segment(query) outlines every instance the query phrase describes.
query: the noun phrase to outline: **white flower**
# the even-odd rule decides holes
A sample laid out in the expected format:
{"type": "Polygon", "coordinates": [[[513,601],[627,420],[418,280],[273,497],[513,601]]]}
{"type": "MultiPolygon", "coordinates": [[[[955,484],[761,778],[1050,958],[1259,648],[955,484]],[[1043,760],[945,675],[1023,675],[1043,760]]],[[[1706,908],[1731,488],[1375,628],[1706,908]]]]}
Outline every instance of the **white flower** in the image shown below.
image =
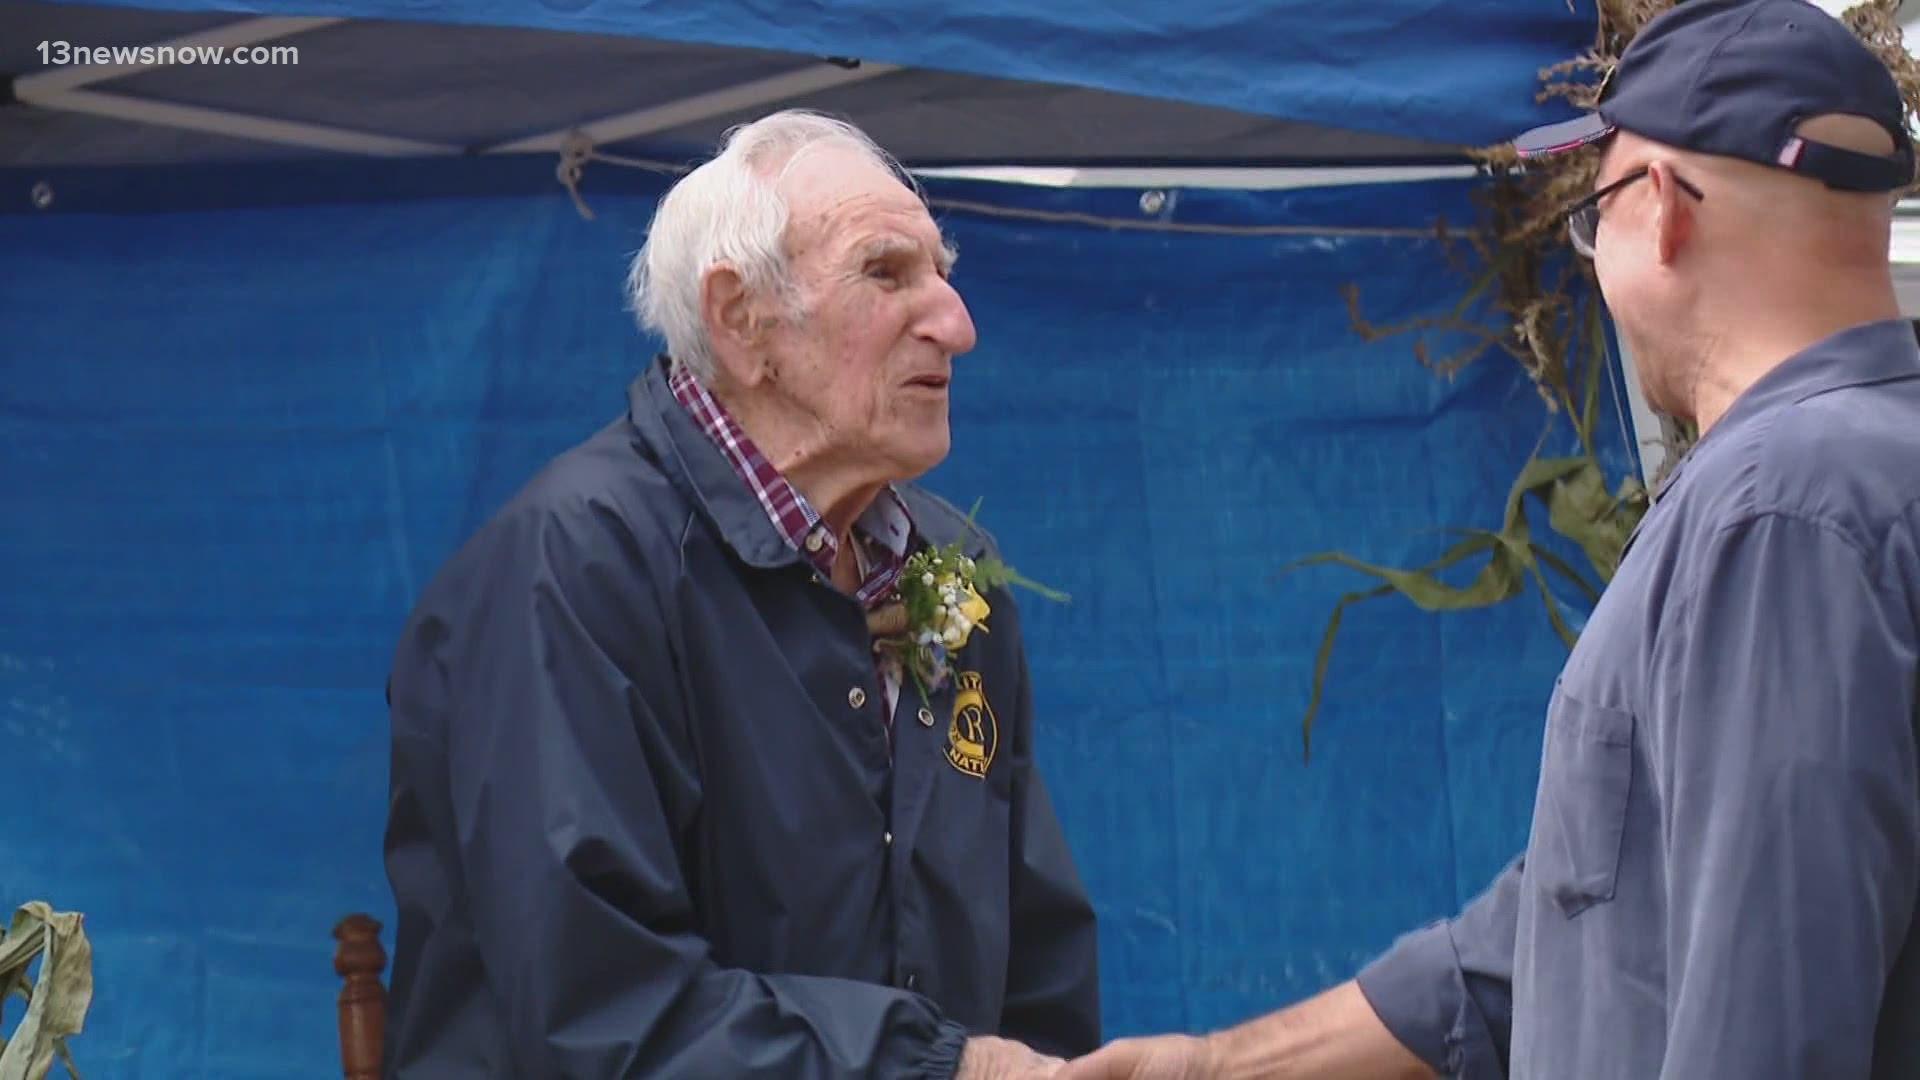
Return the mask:
{"type": "Polygon", "coordinates": [[[923,584],[930,586],[935,585],[936,581],[935,575],[931,572],[926,572],[922,577],[923,584]]]}
{"type": "Polygon", "coordinates": [[[956,646],[963,640],[964,635],[961,629],[955,626],[950,626],[942,636],[945,643],[950,646],[956,646]]]}
{"type": "Polygon", "coordinates": [[[948,610],[947,605],[942,605],[937,605],[934,612],[934,616],[936,620],[946,619],[948,610]]]}

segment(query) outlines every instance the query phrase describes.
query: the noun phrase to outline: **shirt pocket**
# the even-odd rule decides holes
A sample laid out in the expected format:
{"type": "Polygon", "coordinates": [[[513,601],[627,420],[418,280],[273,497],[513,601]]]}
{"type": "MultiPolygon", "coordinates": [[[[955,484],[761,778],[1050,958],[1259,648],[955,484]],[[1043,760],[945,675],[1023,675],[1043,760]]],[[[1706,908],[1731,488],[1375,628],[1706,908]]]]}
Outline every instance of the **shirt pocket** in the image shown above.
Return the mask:
{"type": "Polygon", "coordinates": [[[1635,718],[1630,711],[1588,703],[1557,687],[1549,713],[1533,842],[1527,863],[1543,890],[1569,919],[1596,905],[1614,899],[1626,819],[1635,770],[1634,749],[1635,718]]]}

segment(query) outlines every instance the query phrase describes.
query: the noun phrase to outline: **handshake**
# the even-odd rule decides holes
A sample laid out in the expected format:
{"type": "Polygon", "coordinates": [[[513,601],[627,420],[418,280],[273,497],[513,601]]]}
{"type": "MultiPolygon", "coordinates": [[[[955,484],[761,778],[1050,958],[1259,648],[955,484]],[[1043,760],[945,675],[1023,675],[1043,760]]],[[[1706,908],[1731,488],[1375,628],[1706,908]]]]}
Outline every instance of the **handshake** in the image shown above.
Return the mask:
{"type": "Polygon", "coordinates": [[[955,1080],[1201,1080],[1219,1075],[1213,1056],[1213,1045],[1209,1040],[1180,1034],[1144,1039],[1121,1040],[1071,1062],[1034,1051],[1021,1042],[990,1036],[970,1038],[955,1080]]]}
{"type": "Polygon", "coordinates": [[[1019,1042],[996,1037],[977,1037],[968,1042],[955,1080],[1207,1080],[1244,1077],[1310,1077],[1319,1080],[1427,1080],[1435,1073],[1391,1034],[1355,983],[1350,980],[1314,997],[1205,1038],[1178,1034],[1119,1040],[1072,1062],[1040,1054],[1019,1042]]]}

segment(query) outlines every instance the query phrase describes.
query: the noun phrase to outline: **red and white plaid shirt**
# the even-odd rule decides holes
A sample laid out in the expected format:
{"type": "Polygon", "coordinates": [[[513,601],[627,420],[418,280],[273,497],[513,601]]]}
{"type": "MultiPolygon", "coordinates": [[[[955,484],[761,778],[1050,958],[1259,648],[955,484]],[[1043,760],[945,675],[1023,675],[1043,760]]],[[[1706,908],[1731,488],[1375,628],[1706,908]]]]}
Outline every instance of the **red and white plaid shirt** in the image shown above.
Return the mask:
{"type": "MultiPolygon", "coordinates": [[[[668,381],[675,397],[716,445],[755,495],[779,533],[826,578],[831,581],[839,540],[803,495],[768,461],[717,399],[679,363],[673,363],[668,381]]],[[[855,553],[864,574],[855,595],[864,607],[871,610],[887,598],[901,572],[910,549],[913,527],[905,504],[891,487],[886,487],[854,525],[855,553]]],[[[886,663],[880,669],[885,696],[886,714],[889,724],[899,691],[899,672],[886,663]]]]}

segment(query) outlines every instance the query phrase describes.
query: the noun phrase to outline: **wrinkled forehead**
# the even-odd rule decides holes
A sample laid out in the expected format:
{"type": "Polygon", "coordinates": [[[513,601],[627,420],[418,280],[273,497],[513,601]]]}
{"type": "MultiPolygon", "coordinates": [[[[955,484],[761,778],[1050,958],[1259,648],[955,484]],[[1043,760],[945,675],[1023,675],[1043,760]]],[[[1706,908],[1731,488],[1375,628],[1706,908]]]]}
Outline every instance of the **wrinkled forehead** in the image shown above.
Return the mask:
{"type": "Polygon", "coordinates": [[[924,202],[893,173],[850,151],[824,150],[792,162],[779,183],[788,208],[787,243],[790,254],[847,252],[875,246],[922,248],[937,258],[947,247],[924,202]]]}

